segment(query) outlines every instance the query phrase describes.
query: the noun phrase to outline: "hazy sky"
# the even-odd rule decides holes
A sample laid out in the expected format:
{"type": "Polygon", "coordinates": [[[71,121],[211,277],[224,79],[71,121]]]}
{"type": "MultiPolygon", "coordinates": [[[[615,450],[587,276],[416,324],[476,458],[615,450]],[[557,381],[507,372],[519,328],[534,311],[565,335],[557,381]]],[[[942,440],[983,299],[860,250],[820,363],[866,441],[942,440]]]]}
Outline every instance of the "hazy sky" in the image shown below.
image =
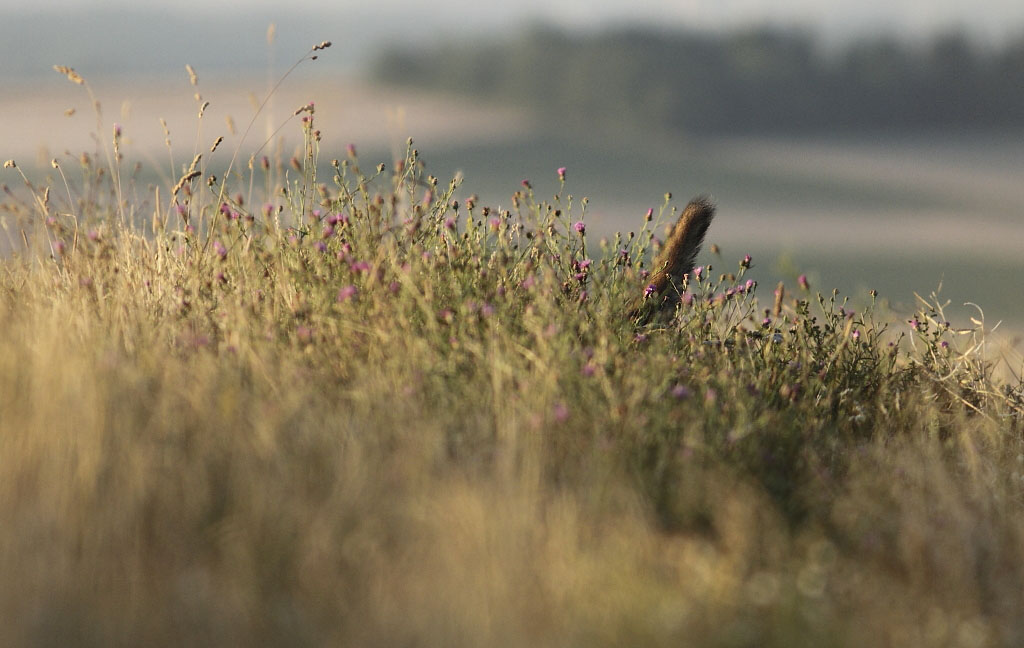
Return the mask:
{"type": "Polygon", "coordinates": [[[149,0],[36,0],[0,0],[0,82],[49,78],[53,63],[70,64],[96,80],[99,74],[121,76],[131,73],[179,72],[184,59],[211,72],[217,69],[235,72],[267,67],[266,29],[271,22],[277,26],[276,49],[284,61],[301,54],[312,44],[328,38],[336,45],[320,66],[359,72],[383,50],[445,41],[509,36],[529,23],[546,22],[581,29],[640,24],[668,28],[726,30],[757,25],[798,26],[813,34],[824,49],[841,48],[854,39],[877,34],[915,41],[942,31],[966,30],[977,44],[999,46],[1009,38],[1024,38],[1024,0],[821,0],[506,0],[502,2],[465,0],[176,0],[172,3],[149,0]]]}
{"type": "MultiPolygon", "coordinates": [[[[289,0],[177,0],[173,3],[138,0],[107,0],[89,4],[68,0],[41,0],[33,3],[30,12],[49,7],[87,7],[143,6],[206,14],[229,12],[262,13],[271,18],[280,13],[299,14],[307,12],[364,17],[376,13],[382,16],[409,13],[431,17],[426,24],[449,23],[455,28],[460,24],[476,26],[501,24],[510,21],[544,18],[572,26],[587,26],[618,22],[623,20],[719,28],[754,23],[802,24],[824,34],[841,38],[866,31],[882,30],[915,37],[949,28],[965,27],[983,40],[999,40],[1024,33],[1024,0],[856,0],[658,0],[507,0],[501,3],[476,0],[434,0],[430,3],[411,0],[289,0]]],[[[26,12],[25,0],[0,0],[0,12],[26,12]]]]}

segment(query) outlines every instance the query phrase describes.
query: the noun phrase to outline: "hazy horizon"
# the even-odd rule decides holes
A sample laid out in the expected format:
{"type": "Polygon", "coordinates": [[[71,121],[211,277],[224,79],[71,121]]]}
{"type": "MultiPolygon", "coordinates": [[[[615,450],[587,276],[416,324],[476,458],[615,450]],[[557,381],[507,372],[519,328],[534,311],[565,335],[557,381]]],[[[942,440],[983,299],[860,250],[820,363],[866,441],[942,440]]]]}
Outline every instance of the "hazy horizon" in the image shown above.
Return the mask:
{"type": "Polygon", "coordinates": [[[316,20],[336,18],[362,22],[375,17],[382,21],[411,16],[424,28],[439,28],[447,24],[455,31],[462,27],[498,26],[540,20],[574,28],[600,27],[622,22],[655,24],[667,27],[726,29],[763,24],[802,27],[827,37],[844,37],[885,32],[898,37],[917,38],[951,30],[963,30],[982,40],[1003,39],[1024,34],[1024,4],[1013,0],[980,0],[969,5],[958,0],[864,0],[856,4],[829,0],[717,0],[711,3],[699,0],[640,0],[628,4],[599,0],[565,0],[556,4],[539,0],[519,0],[498,5],[481,4],[471,0],[436,0],[428,5],[408,0],[382,0],[371,7],[327,0],[302,0],[283,6],[274,0],[225,0],[213,7],[199,0],[180,0],[172,6],[162,2],[111,0],[86,8],[71,0],[36,3],[30,6],[15,0],[0,0],[0,9],[10,17],[61,11],[88,13],[112,10],[165,11],[181,16],[193,11],[207,17],[231,16],[243,11],[249,16],[281,21],[297,17],[316,20]]]}
{"type": "Polygon", "coordinates": [[[235,71],[265,70],[268,53],[264,36],[269,23],[277,24],[277,51],[282,62],[298,56],[311,44],[327,38],[336,44],[324,66],[358,71],[381,50],[398,45],[414,47],[446,40],[506,35],[532,24],[544,23],[578,31],[627,26],[645,26],[665,29],[724,31],[765,26],[801,30],[812,35],[824,48],[841,47],[853,40],[883,36],[914,42],[948,32],[964,32],[980,47],[997,47],[1024,35],[1024,3],[1001,0],[987,0],[968,6],[952,0],[844,3],[813,0],[720,0],[716,2],[647,0],[629,4],[568,0],[558,3],[524,0],[495,6],[462,0],[439,0],[427,6],[405,0],[383,1],[370,6],[307,0],[283,6],[269,0],[227,0],[212,8],[193,0],[182,0],[173,6],[164,3],[110,1],[88,7],[62,0],[29,6],[10,0],[0,0],[5,19],[0,26],[0,77],[7,81],[39,79],[55,62],[82,68],[94,75],[178,70],[185,63],[235,71]]]}

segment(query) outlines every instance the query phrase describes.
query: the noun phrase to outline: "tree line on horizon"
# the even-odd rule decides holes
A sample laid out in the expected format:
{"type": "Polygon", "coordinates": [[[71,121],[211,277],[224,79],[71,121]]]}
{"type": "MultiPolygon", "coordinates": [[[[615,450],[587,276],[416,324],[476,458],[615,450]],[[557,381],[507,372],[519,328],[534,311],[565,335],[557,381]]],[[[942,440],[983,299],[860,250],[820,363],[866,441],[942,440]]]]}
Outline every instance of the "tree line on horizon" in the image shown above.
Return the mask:
{"type": "Polygon", "coordinates": [[[978,47],[963,33],[949,33],[917,45],[886,36],[856,41],[837,51],[824,51],[809,33],[767,29],[720,34],[629,28],[582,34],[538,26],[508,40],[482,39],[419,49],[392,48],[378,57],[372,67],[373,77],[387,83],[451,91],[531,108],[561,127],[576,125],[681,132],[731,133],[941,130],[1010,130],[1024,126],[1024,36],[996,49],[978,47]]]}

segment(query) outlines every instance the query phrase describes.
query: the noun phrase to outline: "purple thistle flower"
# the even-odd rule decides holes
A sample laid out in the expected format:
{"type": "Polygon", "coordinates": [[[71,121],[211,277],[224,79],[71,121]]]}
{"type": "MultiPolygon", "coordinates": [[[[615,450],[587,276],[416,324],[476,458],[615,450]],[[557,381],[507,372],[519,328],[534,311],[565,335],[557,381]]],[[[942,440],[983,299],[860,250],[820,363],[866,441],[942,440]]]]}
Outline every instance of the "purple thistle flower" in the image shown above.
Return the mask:
{"type": "Polygon", "coordinates": [[[355,145],[350,142],[346,147],[347,155],[352,158],[355,158],[357,155],[357,151],[355,145]]]}
{"type": "Polygon", "coordinates": [[[521,181],[521,185],[525,188],[530,189],[531,187],[530,181],[527,179],[525,179],[521,181]]]}
{"type": "Polygon", "coordinates": [[[54,245],[55,252],[59,255],[63,255],[65,251],[66,247],[65,243],[61,240],[57,240],[54,245]]]}
{"type": "Polygon", "coordinates": [[[574,230],[581,235],[581,236],[585,234],[586,226],[583,221],[578,221],[573,226],[574,230]]]}
{"type": "Polygon", "coordinates": [[[449,217],[444,221],[444,225],[445,229],[450,230],[454,230],[456,225],[455,218],[449,217]]]}
{"type": "Polygon", "coordinates": [[[563,423],[567,421],[569,417],[569,411],[566,405],[561,402],[557,402],[553,408],[553,418],[558,423],[563,423]]]}
{"type": "Polygon", "coordinates": [[[949,346],[949,345],[948,341],[942,340],[944,341],[941,341],[939,346],[943,349],[947,349],[949,346]]]}
{"type": "Polygon", "coordinates": [[[333,226],[329,225],[323,229],[321,237],[322,236],[323,239],[327,239],[334,235],[335,233],[333,226]]]}
{"type": "Polygon", "coordinates": [[[349,284],[339,289],[337,297],[337,302],[343,302],[347,300],[355,298],[358,294],[358,288],[354,285],[349,284]]]}
{"type": "Polygon", "coordinates": [[[684,305],[688,306],[692,306],[694,301],[694,297],[692,293],[687,293],[682,296],[681,300],[684,305]]]}
{"type": "Polygon", "coordinates": [[[801,274],[798,278],[798,284],[802,290],[809,290],[809,285],[807,277],[805,274],[801,274]]]}
{"type": "Polygon", "coordinates": [[[671,391],[671,395],[678,400],[682,400],[687,399],[692,396],[692,390],[686,386],[681,384],[676,384],[671,391]]]}
{"type": "Polygon", "coordinates": [[[586,270],[593,263],[592,259],[585,259],[577,263],[580,270],[586,270]]]}
{"type": "Polygon", "coordinates": [[[913,330],[918,330],[920,326],[920,322],[918,321],[916,317],[913,319],[908,321],[908,322],[913,330]]]}
{"type": "Polygon", "coordinates": [[[748,279],[745,284],[744,287],[745,292],[749,293],[753,291],[757,283],[750,279],[748,279]]]}
{"type": "Polygon", "coordinates": [[[492,217],[489,221],[490,228],[494,231],[498,231],[501,225],[501,219],[497,217],[492,217]]]}
{"type": "Polygon", "coordinates": [[[352,272],[358,272],[367,273],[370,271],[371,267],[369,263],[364,261],[359,261],[351,264],[350,268],[352,272]]]}
{"type": "Polygon", "coordinates": [[[647,285],[644,291],[644,298],[648,298],[652,295],[657,292],[657,288],[655,284],[652,283],[647,285]]]}
{"type": "Polygon", "coordinates": [[[581,375],[585,377],[592,377],[596,372],[596,367],[593,363],[589,362],[581,368],[581,375]]]}
{"type": "Polygon", "coordinates": [[[314,245],[314,248],[319,252],[324,254],[327,250],[327,246],[325,242],[321,241],[317,241],[314,245]]]}
{"type": "Polygon", "coordinates": [[[565,180],[567,168],[563,166],[558,168],[557,171],[558,176],[560,180],[564,182],[565,180]]]}
{"type": "Polygon", "coordinates": [[[639,333],[634,336],[634,341],[640,344],[646,343],[649,338],[647,334],[639,333]]]}
{"type": "Polygon", "coordinates": [[[746,254],[740,264],[742,268],[749,268],[751,264],[752,258],[749,254],[746,254]]]}
{"type": "Polygon", "coordinates": [[[697,266],[693,268],[693,273],[695,277],[698,281],[700,281],[703,273],[703,267],[701,266],[697,266]]]}
{"type": "Polygon", "coordinates": [[[222,260],[226,258],[227,254],[227,250],[225,246],[217,239],[213,244],[214,251],[222,260]]]}

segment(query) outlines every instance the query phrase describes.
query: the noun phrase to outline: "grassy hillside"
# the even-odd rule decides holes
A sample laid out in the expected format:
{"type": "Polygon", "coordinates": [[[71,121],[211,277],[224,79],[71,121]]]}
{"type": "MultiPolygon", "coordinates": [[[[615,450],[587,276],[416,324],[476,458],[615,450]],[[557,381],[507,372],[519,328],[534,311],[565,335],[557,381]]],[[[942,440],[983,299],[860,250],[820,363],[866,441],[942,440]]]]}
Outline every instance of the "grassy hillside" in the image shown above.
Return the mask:
{"type": "MultiPolygon", "coordinates": [[[[0,279],[0,615],[5,645],[393,645],[1012,646],[1024,640],[1022,384],[994,378],[982,331],[951,329],[939,308],[924,306],[909,322],[871,308],[854,313],[831,293],[747,283],[748,258],[692,273],[682,307],[666,318],[632,318],[628,304],[642,294],[657,237],[685,203],[671,197],[629,236],[599,241],[586,237],[588,201],[561,180],[555,195],[540,195],[524,183],[507,212],[454,196],[457,183],[427,176],[412,144],[401,163],[376,166],[350,151],[328,177],[316,177],[319,135],[312,105],[293,117],[306,142],[294,161],[255,158],[214,174],[199,157],[172,186],[136,192],[114,139],[107,155],[56,159],[49,178],[25,178],[26,192],[3,203],[5,229],[18,253],[4,259],[0,279]]],[[[3,173],[12,186],[21,169],[12,160],[3,173]]]]}

